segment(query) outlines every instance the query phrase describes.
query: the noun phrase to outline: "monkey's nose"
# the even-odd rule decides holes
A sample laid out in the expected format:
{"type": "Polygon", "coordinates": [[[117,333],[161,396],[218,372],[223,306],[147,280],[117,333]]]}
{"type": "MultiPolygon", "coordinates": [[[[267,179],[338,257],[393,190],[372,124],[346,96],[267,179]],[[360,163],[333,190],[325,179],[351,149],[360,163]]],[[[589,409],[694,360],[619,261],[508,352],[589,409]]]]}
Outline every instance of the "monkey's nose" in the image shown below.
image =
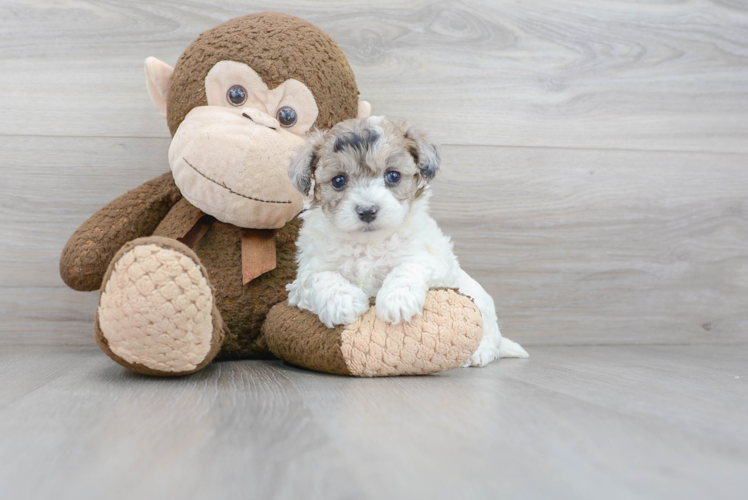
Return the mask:
{"type": "Polygon", "coordinates": [[[376,218],[378,210],[378,206],[374,205],[375,206],[358,206],[356,210],[358,215],[361,220],[368,223],[372,221],[376,218]]]}
{"type": "Polygon", "coordinates": [[[257,124],[276,130],[281,127],[278,121],[270,115],[255,108],[246,107],[242,109],[242,116],[246,117],[257,124]]]}

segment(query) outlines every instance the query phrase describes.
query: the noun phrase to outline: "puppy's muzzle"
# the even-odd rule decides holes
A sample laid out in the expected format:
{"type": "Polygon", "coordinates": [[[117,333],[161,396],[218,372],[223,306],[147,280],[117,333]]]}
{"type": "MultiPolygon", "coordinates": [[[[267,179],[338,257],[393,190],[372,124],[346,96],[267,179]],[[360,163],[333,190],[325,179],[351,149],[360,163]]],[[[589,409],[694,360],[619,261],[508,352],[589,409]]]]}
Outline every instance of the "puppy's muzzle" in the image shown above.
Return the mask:
{"type": "Polygon", "coordinates": [[[355,208],[360,220],[364,222],[368,223],[372,222],[376,217],[379,209],[380,208],[376,205],[361,206],[361,205],[355,208]]]}

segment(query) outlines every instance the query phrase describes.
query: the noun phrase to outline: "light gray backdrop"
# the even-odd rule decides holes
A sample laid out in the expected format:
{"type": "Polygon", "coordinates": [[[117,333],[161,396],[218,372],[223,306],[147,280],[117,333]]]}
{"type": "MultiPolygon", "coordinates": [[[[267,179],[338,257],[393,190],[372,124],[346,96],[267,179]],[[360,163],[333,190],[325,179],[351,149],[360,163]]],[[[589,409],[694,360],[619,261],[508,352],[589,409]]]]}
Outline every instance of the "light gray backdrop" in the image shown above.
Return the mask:
{"type": "Polygon", "coordinates": [[[443,145],[444,169],[436,181],[433,211],[445,231],[453,236],[463,265],[494,295],[504,333],[527,345],[744,343],[748,314],[748,18],[742,2],[496,2],[306,1],[242,2],[225,0],[180,2],[1,2],[0,10],[0,343],[93,345],[92,324],[97,296],[68,290],[58,276],[58,257],[65,242],[78,225],[109,200],[167,170],[168,129],[147,98],[142,63],[150,54],[171,63],[200,32],[234,16],[261,10],[283,10],[317,23],[339,42],[355,71],[362,98],[372,102],[374,113],[413,121],[443,145]]]}

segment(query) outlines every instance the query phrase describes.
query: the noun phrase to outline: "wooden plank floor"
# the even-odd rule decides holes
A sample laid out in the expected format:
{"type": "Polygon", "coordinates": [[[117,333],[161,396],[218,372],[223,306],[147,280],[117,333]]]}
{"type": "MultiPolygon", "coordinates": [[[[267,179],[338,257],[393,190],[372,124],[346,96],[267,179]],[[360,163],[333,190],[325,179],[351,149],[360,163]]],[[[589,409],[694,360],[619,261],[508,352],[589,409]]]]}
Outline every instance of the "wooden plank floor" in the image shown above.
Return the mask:
{"type": "Polygon", "coordinates": [[[534,347],[530,360],[503,360],[482,369],[460,369],[434,376],[385,379],[352,379],[303,371],[277,362],[221,362],[194,376],[178,379],[155,379],[132,374],[91,349],[8,348],[0,352],[0,498],[401,498],[738,499],[748,491],[748,349],[725,346],[534,347]]]}
{"type": "Polygon", "coordinates": [[[572,0],[360,1],[265,0],[117,1],[0,0],[0,461],[0,498],[248,498],[743,498],[748,490],[748,87],[748,4],[737,0],[624,2],[572,0]],[[443,144],[444,169],[434,183],[433,213],[450,235],[463,265],[494,296],[504,333],[529,347],[531,358],[421,378],[355,380],[310,373],[276,362],[221,362],[192,377],[175,380],[148,379],[125,372],[94,347],[92,325],[97,296],[69,291],[57,275],[60,251],[75,228],[109,200],[167,170],[168,129],[149,102],[143,80],[142,60],[153,55],[172,64],[198,33],[234,16],[265,10],[286,11],[317,23],[339,42],[354,68],[362,98],[372,102],[374,113],[411,120],[443,144]]]}

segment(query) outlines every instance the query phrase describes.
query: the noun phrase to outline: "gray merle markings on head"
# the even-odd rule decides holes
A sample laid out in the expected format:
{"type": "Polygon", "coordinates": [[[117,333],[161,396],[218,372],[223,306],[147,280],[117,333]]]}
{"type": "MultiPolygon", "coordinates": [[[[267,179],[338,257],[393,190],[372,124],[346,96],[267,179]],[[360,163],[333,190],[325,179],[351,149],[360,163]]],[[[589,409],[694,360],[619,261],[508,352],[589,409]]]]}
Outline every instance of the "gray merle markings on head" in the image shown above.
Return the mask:
{"type": "Polygon", "coordinates": [[[366,150],[379,139],[379,135],[376,131],[369,129],[364,129],[360,134],[353,132],[342,135],[336,138],[333,148],[333,152],[337,153],[347,148],[362,150],[366,150]]]}

